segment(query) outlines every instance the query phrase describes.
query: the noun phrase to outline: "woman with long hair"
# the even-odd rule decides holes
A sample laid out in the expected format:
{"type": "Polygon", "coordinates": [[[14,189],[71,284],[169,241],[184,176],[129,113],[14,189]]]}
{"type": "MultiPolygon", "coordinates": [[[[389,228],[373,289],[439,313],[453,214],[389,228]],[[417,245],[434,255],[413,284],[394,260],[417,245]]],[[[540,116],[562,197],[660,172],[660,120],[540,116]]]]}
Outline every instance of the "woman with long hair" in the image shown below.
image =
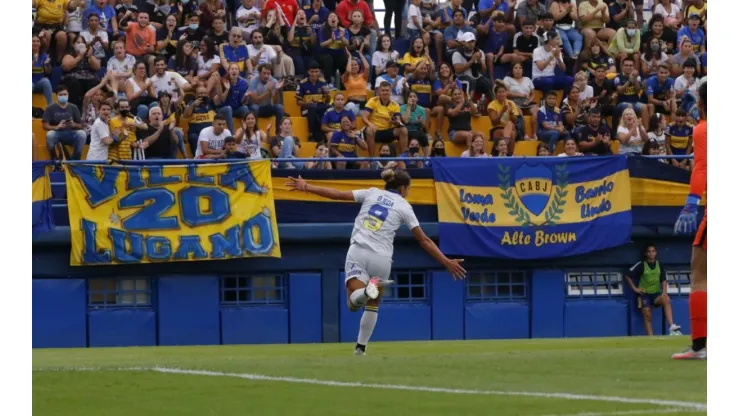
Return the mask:
{"type": "Polygon", "coordinates": [[[367,86],[369,79],[369,65],[362,52],[364,45],[360,45],[359,56],[362,62],[362,65],[352,56],[350,51],[346,49],[347,66],[341,79],[346,93],[348,104],[344,107],[352,111],[357,115],[364,107],[367,100],[367,86]]]}
{"type": "Polygon", "coordinates": [[[386,72],[386,66],[389,61],[398,61],[400,56],[398,52],[393,49],[393,46],[391,36],[387,34],[383,34],[378,39],[376,50],[373,54],[371,63],[373,65],[375,76],[379,76],[386,72]]]}
{"type": "Polygon", "coordinates": [[[197,59],[197,70],[196,77],[199,83],[206,85],[209,95],[211,95],[215,88],[217,82],[220,82],[219,70],[221,66],[221,60],[214,40],[209,36],[205,36],[201,41],[197,59]]]}
{"type": "Polygon", "coordinates": [[[445,143],[443,140],[439,139],[435,139],[432,143],[431,157],[446,157],[446,150],[445,143]]]}
{"type": "Polygon", "coordinates": [[[63,76],[62,83],[68,87],[69,97],[70,102],[81,108],[84,94],[95,86],[99,81],[96,73],[101,67],[101,61],[93,55],[93,50],[92,45],[88,47],[83,37],[78,36],[75,41],[67,51],[62,60],[62,65],[63,76]]]}
{"type": "Polygon", "coordinates": [[[507,142],[504,138],[494,139],[494,143],[491,157],[507,157],[513,155],[513,151],[510,152],[508,148],[507,142]]]}
{"type": "Polygon", "coordinates": [[[339,25],[339,20],[338,15],[334,12],[330,12],[325,23],[319,32],[319,43],[323,53],[318,57],[321,65],[324,77],[329,83],[337,71],[344,71],[347,65],[345,48],[349,45],[349,34],[347,30],[339,25]]]}
{"type": "Polygon", "coordinates": [[[671,77],[677,78],[684,74],[684,63],[692,58],[696,65],[697,73],[700,72],[700,61],[698,56],[694,52],[692,43],[686,36],[679,41],[679,52],[673,55],[670,61],[672,65],[671,72],[671,77]]]}
{"type": "Polygon", "coordinates": [[[268,11],[259,30],[263,37],[264,44],[271,46],[277,56],[273,64],[276,77],[291,76],[295,74],[295,66],[292,57],[285,52],[290,46],[288,39],[289,29],[282,13],[278,13],[276,9],[268,11]]]}
{"type": "Polygon", "coordinates": [[[304,167],[304,162],[298,160],[300,145],[298,138],[294,136],[292,122],[289,117],[284,117],[280,122],[277,134],[270,142],[270,147],[272,151],[272,155],[275,157],[284,159],[285,158],[296,159],[290,162],[280,162],[278,167],[291,169],[294,168],[300,169],[304,167]]]}
{"type": "Polygon", "coordinates": [[[446,107],[446,114],[449,120],[448,135],[450,141],[457,144],[464,145],[469,148],[471,143],[473,134],[472,130],[471,117],[478,115],[477,106],[465,98],[463,91],[459,88],[454,88],[452,94],[452,101],[446,107]]]}
{"type": "Polygon", "coordinates": [[[646,130],[642,124],[642,120],[636,116],[635,111],[630,107],[623,112],[617,131],[617,138],[619,141],[619,154],[639,154],[642,150],[644,144],[648,139],[648,135],[646,130]]]}
{"type": "Polygon", "coordinates": [[[653,14],[648,24],[648,30],[645,32],[643,42],[647,44],[651,39],[656,38],[660,39],[665,53],[672,54],[677,46],[677,32],[664,24],[664,16],[659,14],[653,14]]]}
{"type": "Polygon", "coordinates": [[[299,9],[296,13],[295,21],[288,32],[287,36],[288,54],[293,59],[296,75],[302,76],[306,76],[308,66],[314,59],[313,55],[315,50],[316,40],[316,35],[306,17],[305,10],[299,9]]]}
{"type": "Polygon", "coordinates": [[[371,55],[373,51],[370,42],[371,31],[368,27],[364,25],[364,20],[363,13],[359,10],[355,10],[351,12],[350,19],[350,25],[347,29],[349,38],[349,44],[348,49],[354,58],[358,58],[362,54],[368,61],[372,59],[371,55]]]}
{"type": "Polygon", "coordinates": [[[659,144],[659,154],[663,155],[667,154],[666,147],[666,135],[667,123],[666,119],[664,115],[660,113],[655,113],[650,119],[648,129],[648,137],[649,141],[653,141],[659,144]]]}
{"type": "Polygon", "coordinates": [[[175,55],[169,58],[168,65],[168,70],[176,72],[185,78],[191,86],[197,86],[197,80],[195,76],[197,69],[197,60],[192,55],[193,50],[192,43],[186,39],[180,39],[177,43],[175,55]]]}
{"type": "Polygon", "coordinates": [[[681,26],[684,19],[683,13],[678,5],[672,2],[675,0],[656,0],[653,12],[654,15],[658,14],[663,16],[663,24],[677,31],[681,26]]]}
{"type": "Polygon", "coordinates": [[[174,56],[177,51],[178,40],[176,37],[177,29],[177,16],[170,14],[166,18],[164,26],[157,31],[157,40],[156,49],[158,54],[164,56],[168,61],[170,57],[174,56]]]}
{"type": "Polygon", "coordinates": [[[483,134],[477,132],[473,132],[472,139],[469,148],[462,153],[460,157],[490,157],[490,155],[485,152],[485,140],[483,134]]]}
{"type": "Polygon", "coordinates": [[[432,101],[434,106],[429,116],[436,117],[436,126],[435,133],[437,139],[442,139],[441,133],[446,112],[445,108],[451,101],[452,93],[455,88],[462,89],[463,85],[457,78],[454,73],[450,64],[446,62],[441,62],[439,68],[439,73],[437,78],[432,85],[432,91],[434,95],[432,101]]]}
{"type": "Polygon", "coordinates": [[[589,73],[593,76],[593,73],[597,67],[606,67],[607,79],[612,79],[616,77],[617,73],[615,62],[603,48],[601,43],[595,42],[588,48],[583,50],[579,57],[578,66],[581,69],[589,73]]]}
{"type": "Polygon", "coordinates": [[[578,145],[576,139],[571,137],[569,137],[564,140],[564,152],[557,156],[562,157],[583,156],[583,154],[578,151],[578,145]]]}
{"type": "Polygon", "coordinates": [[[539,156],[546,157],[551,156],[551,154],[549,150],[549,144],[544,143],[540,142],[537,147],[536,153],[538,157],[539,156]]]}
{"type": "Polygon", "coordinates": [[[136,115],[143,120],[147,119],[150,103],[157,101],[152,82],[147,75],[147,67],[145,62],[141,61],[135,64],[134,69],[134,76],[126,81],[125,89],[126,97],[129,102],[131,109],[136,109],[136,115]]]}
{"type": "MultiPolygon", "coordinates": [[[[326,160],[321,160],[317,161],[307,161],[303,169],[326,170],[331,170],[332,166],[331,162],[326,160]]],[[[313,156],[313,158],[320,159],[325,159],[329,157],[329,149],[325,143],[319,143],[313,156]]]]}
{"type": "Polygon", "coordinates": [[[450,259],[445,256],[431,239],[424,234],[410,204],[406,201],[411,185],[411,180],[407,172],[388,169],[382,172],[381,176],[386,185],[384,190],[374,188],[350,191],[343,191],[311,185],[300,177],[289,177],[286,185],[289,189],[309,193],[333,200],[355,202],[361,205],[352,233],[352,237],[345,264],[345,281],[347,306],[351,311],[364,310],[360,323],[360,328],[354,355],[365,355],[367,345],[377,321],[378,309],[384,287],[394,283],[389,279],[391,274],[394,239],[397,231],[403,224],[407,227],[423,249],[433,258],[447,269],[454,279],[461,279],[465,277],[466,271],[461,265],[462,260],[450,259]]]}
{"type": "Polygon", "coordinates": [[[663,52],[660,38],[653,38],[644,44],[644,52],[641,58],[641,64],[642,74],[647,78],[653,75],[657,75],[660,65],[664,63],[667,63],[669,58],[667,54],[663,52]]]}
{"type": "Polygon", "coordinates": [[[421,37],[417,37],[411,41],[410,48],[399,62],[404,69],[403,74],[410,74],[414,72],[419,63],[425,61],[429,66],[431,71],[434,71],[434,63],[429,54],[428,48],[421,37]]]}
{"type": "Polygon", "coordinates": [[[535,137],[531,137],[524,133],[524,140],[537,140],[537,132],[538,128],[537,121],[537,115],[539,108],[535,101],[535,88],[530,78],[524,76],[523,66],[519,63],[515,63],[512,67],[511,74],[504,78],[504,83],[507,88],[507,98],[511,99],[519,108],[523,114],[528,113],[532,116],[531,121],[531,127],[535,137]]]}
{"type": "MultiPolygon", "coordinates": [[[[249,159],[256,160],[262,159],[261,146],[268,143],[267,134],[265,131],[259,129],[258,123],[258,119],[254,113],[250,111],[245,114],[242,120],[242,126],[234,134],[237,144],[238,151],[246,154],[249,159]]],[[[271,127],[270,123],[267,125],[267,132],[271,127]]]]}
{"type": "Polygon", "coordinates": [[[517,138],[516,125],[517,118],[522,117],[521,112],[513,101],[507,99],[508,89],[502,82],[496,81],[494,88],[494,99],[487,107],[488,114],[492,124],[491,137],[492,140],[503,139],[506,143],[508,151],[513,154],[517,138]]]}

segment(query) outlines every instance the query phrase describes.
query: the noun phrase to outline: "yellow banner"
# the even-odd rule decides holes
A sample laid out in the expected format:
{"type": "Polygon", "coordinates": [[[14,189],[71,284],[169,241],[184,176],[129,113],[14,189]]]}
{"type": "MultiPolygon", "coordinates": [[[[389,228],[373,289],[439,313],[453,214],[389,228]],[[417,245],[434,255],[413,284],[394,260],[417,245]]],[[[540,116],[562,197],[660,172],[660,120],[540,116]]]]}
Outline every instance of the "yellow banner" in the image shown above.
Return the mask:
{"type": "Polygon", "coordinates": [[[102,165],[68,165],[66,171],[66,178],[72,247],[70,264],[74,266],[93,265],[127,264],[262,257],[281,257],[273,196],[270,161],[256,161],[251,162],[220,164],[199,164],[171,166],[139,165],[114,166],[102,165]]]}

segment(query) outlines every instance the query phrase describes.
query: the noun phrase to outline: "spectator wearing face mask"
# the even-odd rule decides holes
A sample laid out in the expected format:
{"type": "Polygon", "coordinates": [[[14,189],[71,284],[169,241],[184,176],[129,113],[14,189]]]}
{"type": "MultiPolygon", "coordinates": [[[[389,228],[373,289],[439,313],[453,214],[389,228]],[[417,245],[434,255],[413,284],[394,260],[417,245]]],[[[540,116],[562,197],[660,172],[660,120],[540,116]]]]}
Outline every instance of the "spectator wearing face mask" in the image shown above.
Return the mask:
{"type": "MultiPolygon", "coordinates": [[[[643,46],[645,46],[641,61],[642,67],[642,73],[648,76],[657,75],[660,66],[668,63],[669,57],[662,50],[661,40],[657,38],[653,38],[643,46]]],[[[670,66],[669,68],[669,75],[670,73],[670,66]]]]}
{"type": "Polygon", "coordinates": [[[418,160],[407,160],[403,162],[406,168],[424,168],[423,154],[421,151],[421,145],[417,139],[410,139],[409,142],[409,146],[407,151],[400,154],[399,157],[412,158],[418,158],[418,160]]]}
{"type": "Polygon", "coordinates": [[[432,144],[431,157],[446,157],[446,152],[445,143],[443,140],[439,139],[434,139],[434,140],[432,144]]]}
{"type": "Polygon", "coordinates": [[[68,50],[62,61],[63,78],[62,82],[69,87],[70,95],[70,100],[78,107],[82,105],[82,100],[85,93],[99,83],[97,72],[101,67],[101,61],[93,55],[92,48],[88,47],[83,38],[79,36],[75,41],[72,49],[68,50]]]}
{"type": "Polygon", "coordinates": [[[131,108],[127,99],[119,99],[116,104],[118,114],[110,119],[109,126],[115,142],[109,148],[109,158],[115,160],[133,160],[133,149],[138,148],[140,144],[137,142],[136,131],[138,129],[146,130],[148,126],[139,120],[135,120],[131,115],[131,108]]]}
{"type": "Polygon", "coordinates": [[[629,56],[633,59],[633,62],[641,62],[640,54],[641,40],[641,36],[640,32],[637,28],[637,22],[633,19],[628,19],[625,27],[618,30],[611,41],[608,49],[608,53],[615,57],[617,65],[620,68],[622,60],[623,60],[629,56]]]}

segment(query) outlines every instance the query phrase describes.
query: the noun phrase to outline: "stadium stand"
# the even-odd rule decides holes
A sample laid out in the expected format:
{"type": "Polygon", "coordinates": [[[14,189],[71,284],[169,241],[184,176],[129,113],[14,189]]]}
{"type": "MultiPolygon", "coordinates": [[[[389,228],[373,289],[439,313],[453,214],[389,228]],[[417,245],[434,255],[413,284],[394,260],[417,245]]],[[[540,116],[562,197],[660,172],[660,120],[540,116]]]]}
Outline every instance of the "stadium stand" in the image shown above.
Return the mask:
{"type": "MultiPolygon", "coordinates": [[[[203,0],[199,1],[33,0],[33,124],[35,159],[75,157],[71,141],[47,142],[48,131],[73,129],[72,125],[60,124],[55,115],[79,112],[77,123],[88,135],[80,157],[86,159],[91,141],[101,139],[91,132],[102,102],[112,103],[112,115],[104,120],[115,140],[109,149],[123,159],[129,152],[113,151],[120,146],[138,147],[147,131],[148,107],[167,105],[164,122],[173,125],[181,143],[155,157],[192,158],[196,144],[219,149],[224,143],[199,136],[206,144],[192,143],[198,136],[187,133],[194,122],[201,131],[226,105],[232,108],[234,131],[242,127],[242,117],[249,109],[257,115],[259,127],[271,126],[266,142],[252,143],[254,137],[237,137],[241,148],[263,147],[270,156],[269,140],[277,134],[277,119],[267,109],[281,103],[294,135],[303,145],[296,157],[313,157],[317,143],[326,140],[317,125],[339,91],[344,95],[359,131],[364,131],[364,118],[382,126],[407,128],[412,134],[445,140],[445,156],[460,156],[470,143],[449,137],[451,132],[481,132],[486,138],[508,140],[510,156],[563,155],[563,138],[574,137],[580,147],[575,154],[647,153],[654,154],[691,154],[690,134],[680,133],[697,119],[696,88],[706,77],[706,3],[702,0],[673,1],[682,15],[662,16],[663,2],[645,1],[645,10],[634,10],[634,6],[600,0],[524,0],[465,2],[471,10],[453,3],[423,0],[419,7],[408,3],[398,32],[380,8],[369,15],[357,0],[343,0],[335,8],[350,15],[341,17],[314,2],[289,0],[203,0]],[[391,100],[403,106],[410,92],[416,93],[418,104],[401,107],[409,115],[397,120],[382,103],[370,113],[366,109],[383,81],[392,83],[391,100]],[[116,127],[111,123],[124,99],[128,105],[131,121],[116,127]],[[588,131],[599,131],[601,124],[610,144],[599,151],[588,131]],[[539,145],[546,135],[544,130],[560,130],[559,140],[539,145]],[[68,100],[62,103],[54,92],[63,84],[69,91],[68,100]],[[261,78],[262,64],[270,64],[272,78],[261,78]],[[600,110],[602,118],[587,129],[592,113],[600,110]],[[164,57],[167,68],[157,68],[154,57],[164,57]],[[456,102],[454,86],[462,86],[463,96],[456,102]],[[371,66],[364,76],[360,53],[371,66]],[[607,21],[594,22],[593,13],[603,13],[607,21]],[[621,116],[628,107],[634,109],[637,117],[621,116]],[[552,88],[557,92],[553,103],[545,98],[552,88]],[[366,97],[353,93],[366,83],[366,97]],[[310,71],[319,71],[319,81],[310,81],[310,71]],[[392,42],[383,44],[389,32],[392,42]],[[196,110],[185,114],[191,104],[196,110]],[[539,154],[538,147],[550,148],[539,154]]],[[[130,153],[134,159],[156,154],[152,148],[130,153]]],[[[491,155],[495,143],[488,139],[483,156],[491,155]]],[[[397,155],[407,149],[397,140],[397,155]]],[[[369,152],[357,149],[358,157],[369,152]]]]}

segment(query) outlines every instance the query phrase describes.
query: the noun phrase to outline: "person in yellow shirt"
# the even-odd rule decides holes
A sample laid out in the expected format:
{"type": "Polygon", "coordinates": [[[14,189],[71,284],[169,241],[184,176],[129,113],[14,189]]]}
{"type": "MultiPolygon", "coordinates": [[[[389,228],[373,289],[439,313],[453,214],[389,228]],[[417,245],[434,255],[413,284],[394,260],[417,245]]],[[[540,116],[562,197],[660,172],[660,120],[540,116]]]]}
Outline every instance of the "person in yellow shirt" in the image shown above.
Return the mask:
{"type": "Polygon", "coordinates": [[[37,12],[37,17],[33,27],[33,32],[38,33],[41,41],[41,46],[44,50],[50,46],[52,37],[56,40],[56,58],[60,62],[66,50],[68,41],[66,32],[64,30],[65,12],[74,12],[80,5],[84,6],[85,0],[33,0],[32,3],[37,12]]]}
{"type": "Polygon", "coordinates": [[[498,81],[494,87],[494,93],[495,99],[489,103],[487,109],[490,120],[493,127],[491,131],[491,140],[494,142],[499,139],[504,139],[507,144],[507,148],[509,155],[513,154],[517,136],[516,127],[516,121],[521,116],[521,112],[516,104],[507,98],[508,89],[506,85],[498,81]]]}
{"type": "Polygon", "coordinates": [[[379,86],[377,90],[377,96],[369,99],[361,113],[362,120],[366,128],[365,133],[368,150],[370,157],[375,157],[375,141],[382,143],[391,143],[397,139],[399,154],[405,152],[408,146],[408,131],[401,121],[400,106],[395,102],[390,100],[391,94],[391,87],[390,83],[383,81],[379,86]]]}
{"type": "Polygon", "coordinates": [[[612,38],[616,35],[616,31],[605,26],[610,20],[609,10],[607,4],[602,0],[584,0],[579,5],[578,10],[579,22],[585,42],[584,49],[588,49],[594,41],[601,41],[606,51],[612,38]]]}
{"type": "Polygon", "coordinates": [[[118,160],[133,160],[133,148],[139,147],[136,138],[136,129],[147,129],[146,124],[137,121],[130,117],[130,105],[127,100],[123,99],[117,102],[117,116],[110,119],[109,124],[109,128],[114,138],[114,144],[110,145],[108,153],[109,159],[118,160]]]}

